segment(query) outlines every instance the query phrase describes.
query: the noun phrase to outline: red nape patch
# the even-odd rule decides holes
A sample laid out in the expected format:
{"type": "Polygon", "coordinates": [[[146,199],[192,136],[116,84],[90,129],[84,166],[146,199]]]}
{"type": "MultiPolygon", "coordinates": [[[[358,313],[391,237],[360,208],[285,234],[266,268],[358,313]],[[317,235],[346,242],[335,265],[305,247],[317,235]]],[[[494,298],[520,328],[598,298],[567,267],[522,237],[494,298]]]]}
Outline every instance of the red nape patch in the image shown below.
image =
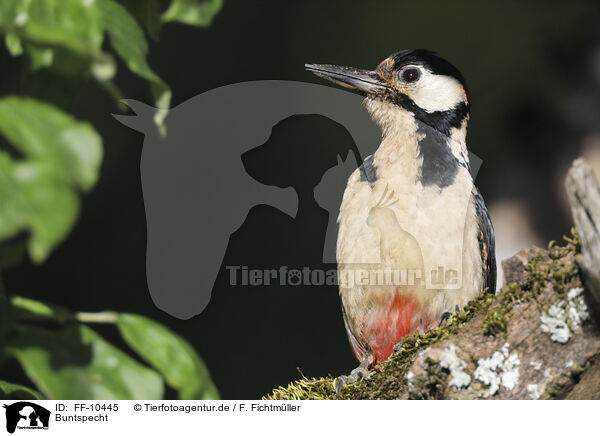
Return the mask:
{"type": "Polygon", "coordinates": [[[469,88],[465,86],[465,90],[467,99],[469,114],[471,114],[472,107],[471,94],[471,93],[469,88]]]}
{"type": "Polygon", "coordinates": [[[417,300],[413,297],[400,295],[396,294],[390,303],[388,308],[374,314],[366,323],[364,331],[365,338],[374,354],[375,364],[385,360],[392,354],[394,345],[400,342],[403,337],[414,332],[422,323],[423,317],[419,316],[419,305],[417,300]]]}

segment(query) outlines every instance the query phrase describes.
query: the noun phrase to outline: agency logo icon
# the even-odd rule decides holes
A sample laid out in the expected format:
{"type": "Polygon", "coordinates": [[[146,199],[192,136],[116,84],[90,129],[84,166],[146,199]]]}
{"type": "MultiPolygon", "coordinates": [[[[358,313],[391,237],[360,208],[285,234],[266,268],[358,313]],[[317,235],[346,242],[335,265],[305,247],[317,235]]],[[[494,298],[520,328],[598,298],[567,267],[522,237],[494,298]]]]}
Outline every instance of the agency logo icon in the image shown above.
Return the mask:
{"type": "MultiPolygon", "coordinates": [[[[348,179],[359,168],[358,178],[368,181],[370,188],[383,195],[387,186],[377,182],[377,169],[372,157],[381,141],[381,132],[363,106],[363,97],[344,90],[302,82],[265,80],[231,84],[202,93],[168,110],[157,109],[133,100],[124,100],[136,115],[114,115],[119,122],[145,135],[140,164],[141,181],[146,215],[147,235],[146,267],[148,287],[153,301],[159,308],[180,319],[188,319],[202,312],[208,304],[232,234],[239,229],[254,206],[267,205],[297,221],[303,218],[303,205],[315,202],[329,215],[322,253],[323,263],[336,263],[337,218],[348,179]],[[312,132],[304,132],[297,122],[307,115],[317,116],[345,129],[354,144],[342,149],[336,149],[340,144],[323,143],[322,150],[337,150],[339,155],[318,178],[304,179],[301,184],[252,173],[252,162],[273,159],[272,153],[282,153],[281,143],[288,142],[301,149],[327,131],[325,126],[312,132]],[[164,130],[158,129],[156,118],[164,119],[164,130]],[[285,142],[282,137],[292,132],[285,142]]],[[[451,205],[438,203],[445,197],[432,195],[419,197],[421,204],[414,205],[416,195],[396,190],[395,195],[370,213],[365,205],[364,224],[360,231],[368,237],[367,246],[380,246],[380,241],[399,236],[414,249],[417,265],[393,265],[395,269],[408,270],[419,269],[428,289],[459,288],[462,275],[462,249],[464,225],[473,183],[467,180],[456,186],[463,191],[452,194],[457,200],[451,205]],[[388,229],[387,224],[401,204],[400,210],[440,210],[451,208],[456,219],[444,227],[436,226],[437,238],[429,238],[424,232],[436,224],[437,214],[425,214],[417,220],[410,213],[397,217],[390,234],[380,235],[380,227],[388,229]],[[442,250],[438,245],[439,241],[446,241],[442,250]]],[[[452,157],[435,154],[448,139],[426,123],[420,123],[418,132],[424,145],[432,149],[431,162],[444,162],[452,157]]],[[[388,267],[379,250],[370,250],[361,254],[353,268],[358,270],[365,264],[388,267]]],[[[474,179],[482,161],[470,153],[470,172],[474,179]]],[[[290,271],[290,282],[299,284],[299,275],[290,271]]],[[[273,167],[271,173],[283,172],[283,168],[273,167]]],[[[391,195],[393,188],[384,194],[391,195]]]]}
{"type": "Polygon", "coordinates": [[[6,418],[6,429],[8,433],[14,433],[16,429],[22,430],[23,429],[48,429],[51,412],[45,408],[32,402],[21,401],[8,405],[4,405],[6,418]]]}

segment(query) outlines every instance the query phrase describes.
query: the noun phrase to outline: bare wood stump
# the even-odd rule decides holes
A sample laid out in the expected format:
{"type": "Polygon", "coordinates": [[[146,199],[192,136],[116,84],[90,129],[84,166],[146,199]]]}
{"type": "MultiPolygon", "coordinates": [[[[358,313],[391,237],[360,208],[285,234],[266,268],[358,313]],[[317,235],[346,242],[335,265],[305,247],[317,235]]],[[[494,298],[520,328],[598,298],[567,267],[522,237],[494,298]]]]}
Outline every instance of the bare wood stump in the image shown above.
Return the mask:
{"type": "Polygon", "coordinates": [[[596,314],[600,311],[600,185],[592,170],[586,162],[580,158],[575,161],[568,173],[566,185],[573,217],[578,230],[581,246],[581,253],[576,259],[581,272],[582,279],[591,298],[596,314]]]}

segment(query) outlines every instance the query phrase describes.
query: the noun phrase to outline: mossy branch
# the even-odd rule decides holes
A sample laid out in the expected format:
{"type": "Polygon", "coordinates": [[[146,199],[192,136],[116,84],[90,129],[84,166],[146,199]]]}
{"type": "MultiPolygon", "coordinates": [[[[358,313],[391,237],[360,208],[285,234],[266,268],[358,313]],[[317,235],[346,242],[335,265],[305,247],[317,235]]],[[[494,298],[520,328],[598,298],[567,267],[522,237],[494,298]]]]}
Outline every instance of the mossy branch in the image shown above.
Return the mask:
{"type": "MultiPolygon", "coordinates": [[[[600,189],[583,161],[576,161],[567,182],[575,219],[578,226],[562,245],[551,240],[546,250],[535,248],[524,250],[503,262],[505,286],[494,295],[482,294],[453,316],[440,328],[403,338],[403,347],[377,367],[368,382],[363,381],[344,387],[339,399],[463,399],[486,398],[513,399],[600,399],[600,331],[587,308],[600,294],[600,189]]],[[[274,390],[266,399],[335,399],[335,377],[305,379],[274,390]]]]}

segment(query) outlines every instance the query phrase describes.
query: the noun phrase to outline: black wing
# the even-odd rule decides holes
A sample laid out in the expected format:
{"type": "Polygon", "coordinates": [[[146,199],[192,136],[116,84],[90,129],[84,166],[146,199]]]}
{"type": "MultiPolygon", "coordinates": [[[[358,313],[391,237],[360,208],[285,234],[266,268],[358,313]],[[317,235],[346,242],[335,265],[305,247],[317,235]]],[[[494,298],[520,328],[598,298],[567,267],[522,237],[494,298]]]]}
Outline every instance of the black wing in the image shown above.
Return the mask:
{"type": "Polygon", "coordinates": [[[478,236],[480,248],[484,269],[484,286],[488,288],[488,292],[495,293],[497,272],[496,267],[495,244],[495,238],[493,226],[483,198],[475,186],[472,193],[474,201],[479,230],[478,236]]]}

